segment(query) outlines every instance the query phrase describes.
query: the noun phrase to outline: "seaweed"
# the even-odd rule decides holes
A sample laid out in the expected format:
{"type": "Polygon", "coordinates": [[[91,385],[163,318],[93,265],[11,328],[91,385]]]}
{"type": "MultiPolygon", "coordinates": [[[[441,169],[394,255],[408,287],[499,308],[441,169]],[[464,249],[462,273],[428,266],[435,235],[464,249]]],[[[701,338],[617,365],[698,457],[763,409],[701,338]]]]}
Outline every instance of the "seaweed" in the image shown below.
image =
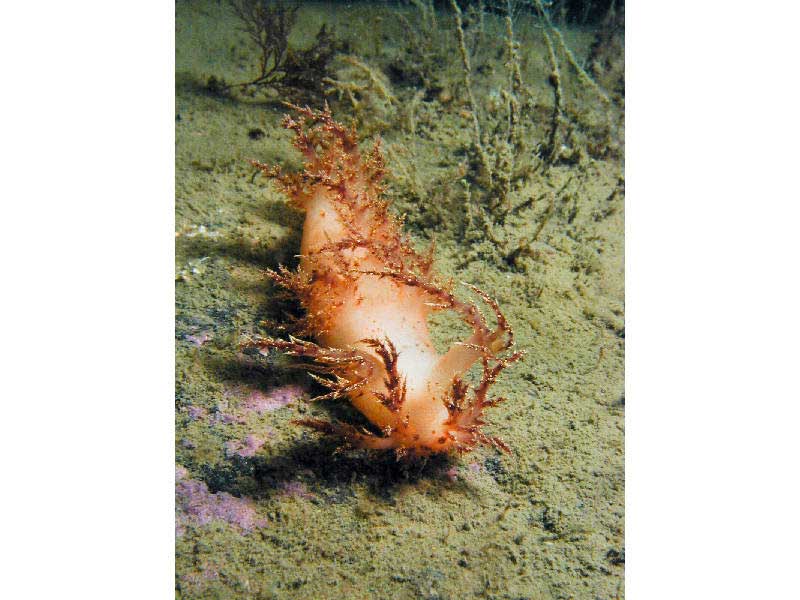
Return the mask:
{"type": "MultiPolygon", "coordinates": [[[[489,102],[478,103],[475,91],[475,74],[481,75],[480,52],[480,20],[466,18],[456,0],[449,1],[455,27],[455,38],[461,65],[461,86],[466,107],[461,116],[467,121],[471,138],[467,150],[466,171],[460,179],[465,214],[464,235],[474,241],[489,240],[499,264],[513,269],[524,268],[523,257],[536,257],[534,246],[546,225],[569,204],[565,219],[570,226],[578,215],[580,186],[586,181],[590,158],[606,158],[614,154],[614,136],[620,126],[615,120],[616,108],[622,108],[619,95],[610,96],[591,76],[575,56],[550,16],[551,6],[539,0],[524,1],[504,0],[487,4],[484,9],[500,16],[503,28],[500,48],[495,45],[497,59],[502,57],[506,80],[490,96],[489,102]],[[544,58],[547,66],[546,83],[553,93],[550,105],[539,102],[536,89],[523,80],[522,60],[517,39],[516,22],[523,10],[536,20],[544,46],[544,58]],[[509,219],[517,220],[530,213],[536,208],[538,224],[530,236],[515,235],[509,219]],[[581,92],[587,94],[586,102],[601,105],[601,123],[590,123],[577,107],[581,92]],[[520,190],[529,185],[559,189],[517,199],[520,190]],[[565,167],[568,174],[567,183],[562,185],[564,169],[554,174],[555,167],[565,167]],[[573,181],[579,189],[567,189],[573,181]]],[[[603,24],[606,29],[611,24],[612,34],[601,32],[594,43],[590,66],[593,73],[618,49],[620,18],[612,2],[603,24]]],[[[480,256],[474,253],[465,258],[469,261],[480,256]]]]}
{"type": "Polygon", "coordinates": [[[248,81],[229,83],[212,75],[207,81],[207,90],[219,95],[230,95],[236,91],[251,98],[272,89],[285,99],[300,101],[313,101],[324,96],[323,80],[331,74],[330,65],[335,55],[347,49],[347,45],[336,38],[333,32],[323,23],[312,46],[307,49],[293,49],[289,43],[289,36],[295,24],[299,5],[290,6],[281,0],[229,0],[229,6],[239,20],[239,29],[247,35],[253,47],[257,49],[257,75],[248,81]]]}

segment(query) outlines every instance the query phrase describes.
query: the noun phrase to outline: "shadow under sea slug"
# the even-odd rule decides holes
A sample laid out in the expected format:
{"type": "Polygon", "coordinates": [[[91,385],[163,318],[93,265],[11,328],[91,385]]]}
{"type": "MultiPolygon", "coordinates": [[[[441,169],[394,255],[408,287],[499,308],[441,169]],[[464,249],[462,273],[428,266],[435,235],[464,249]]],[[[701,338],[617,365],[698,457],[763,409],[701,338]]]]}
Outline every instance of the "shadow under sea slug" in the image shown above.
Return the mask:
{"type": "Polygon", "coordinates": [[[319,399],[346,397],[382,434],[374,434],[347,424],[308,418],[297,422],[324,433],[341,435],[349,446],[374,449],[394,449],[398,455],[472,450],[480,442],[509,452],[505,442],[482,432],[484,410],[504,400],[487,396],[490,387],[504,368],[521,358],[522,352],[511,352],[513,333],[495,301],[473,286],[467,286],[493,310],[498,325],[492,330],[475,306],[457,299],[447,286],[434,278],[432,271],[432,250],[424,257],[415,252],[401,233],[401,223],[389,213],[382,198],[385,169],[379,141],[363,156],[358,149],[356,133],[334,121],[328,108],[320,111],[292,106],[298,117],[286,116],[282,124],[294,133],[294,145],[306,159],[304,170],[290,175],[275,167],[253,161],[253,165],[275,181],[294,207],[305,211],[300,264],[296,273],[283,268],[269,272],[270,277],[296,294],[307,312],[298,335],[315,338],[316,344],[290,335],[288,340],[258,337],[249,344],[264,352],[274,348],[309,360],[307,367],[317,381],[332,390],[319,399]],[[436,310],[453,310],[474,330],[471,336],[439,356],[431,342],[426,316],[436,310]],[[477,360],[482,362],[480,383],[471,387],[462,377],[477,360]]]}

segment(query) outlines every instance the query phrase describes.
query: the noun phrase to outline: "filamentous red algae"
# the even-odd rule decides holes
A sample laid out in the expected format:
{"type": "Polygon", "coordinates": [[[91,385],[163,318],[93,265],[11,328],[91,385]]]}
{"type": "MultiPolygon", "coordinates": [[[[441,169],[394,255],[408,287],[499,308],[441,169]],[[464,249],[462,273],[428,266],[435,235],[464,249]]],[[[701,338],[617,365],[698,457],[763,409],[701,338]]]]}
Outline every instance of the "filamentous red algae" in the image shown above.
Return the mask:
{"type": "Polygon", "coordinates": [[[416,253],[401,232],[401,222],[390,214],[383,198],[385,165],[378,140],[364,156],[359,150],[355,128],[348,129],[334,121],[327,105],[322,112],[290,105],[297,116],[286,115],[282,124],[294,133],[294,145],[306,159],[303,171],[285,174],[278,167],[252,162],[288,196],[291,205],[305,212],[300,265],[295,273],[284,268],[269,272],[270,277],[296,294],[307,312],[297,335],[314,338],[316,343],[290,335],[288,340],[258,337],[250,343],[264,352],[274,348],[308,360],[312,377],[332,391],[319,398],[347,398],[381,433],[377,434],[345,424],[313,419],[297,421],[322,433],[340,435],[349,446],[374,449],[394,449],[398,456],[472,450],[479,443],[510,451],[500,438],[488,436],[481,431],[485,409],[501,402],[504,398],[490,398],[487,392],[503,369],[521,358],[522,352],[513,352],[513,332],[495,300],[475,287],[465,284],[493,310],[498,325],[492,330],[475,305],[457,299],[449,285],[436,279],[432,268],[433,246],[425,256],[416,253]],[[454,310],[474,331],[467,340],[453,344],[445,354],[439,355],[431,343],[426,316],[434,310],[454,310]],[[482,363],[481,381],[473,388],[463,377],[476,360],[482,363]]]}

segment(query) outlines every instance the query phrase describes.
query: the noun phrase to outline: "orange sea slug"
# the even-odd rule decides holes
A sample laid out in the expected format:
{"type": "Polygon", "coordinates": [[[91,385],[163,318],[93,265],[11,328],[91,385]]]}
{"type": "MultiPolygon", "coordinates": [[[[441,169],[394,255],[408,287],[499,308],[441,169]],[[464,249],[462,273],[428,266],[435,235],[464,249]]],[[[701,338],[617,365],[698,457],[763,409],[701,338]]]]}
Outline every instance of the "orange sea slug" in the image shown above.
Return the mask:
{"type": "Polygon", "coordinates": [[[504,368],[521,357],[521,352],[502,354],[513,346],[513,333],[495,301],[476,288],[468,286],[489,305],[496,315],[497,327],[492,330],[474,305],[460,301],[431,273],[432,251],[426,256],[418,255],[401,235],[401,224],[387,210],[381,181],[385,171],[379,140],[364,157],[358,150],[356,134],[334,121],[328,108],[320,112],[293,106],[299,117],[285,116],[283,125],[294,132],[294,144],[306,159],[304,171],[285,175],[279,168],[253,162],[263,173],[276,181],[295,207],[305,211],[300,265],[296,273],[283,268],[268,273],[274,280],[296,293],[307,312],[299,335],[315,338],[317,344],[291,336],[286,340],[260,337],[251,343],[263,352],[273,348],[310,360],[308,370],[319,374],[312,377],[333,391],[320,398],[346,397],[381,433],[372,433],[346,424],[308,419],[299,422],[321,432],[341,435],[350,446],[376,449],[394,449],[398,455],[471,450],[478,442],[509,450],[499,438],[489,437],[480,430],[484,409],[503,400],[487,397],[488,389],[504,368]],[[438,354],[431,342],[426,317],[433,310],[455,310],[474,332],[465,342],[454,344],[443,356],[438,354]],[[461,378],[477,360],[483,366],[481,381],[473,388],[461,378]]]}

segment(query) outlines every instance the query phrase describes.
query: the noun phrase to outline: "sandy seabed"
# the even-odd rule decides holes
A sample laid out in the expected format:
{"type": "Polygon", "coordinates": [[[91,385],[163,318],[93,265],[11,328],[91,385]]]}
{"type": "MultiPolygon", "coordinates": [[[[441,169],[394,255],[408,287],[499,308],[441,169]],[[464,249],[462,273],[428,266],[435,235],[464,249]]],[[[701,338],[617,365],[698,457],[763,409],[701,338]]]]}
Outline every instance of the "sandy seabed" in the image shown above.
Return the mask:
{"type": "MultiPolygon", "coordinates": [[[[615,98],[611,109],[582,87],[562,62],[566,112],[578,133],[563,136],[564,159],[519,180],[510,197],[515,208],[502,226],[484,234],[465,205],[465,160],[471,141],[458,57],[441,65],[436,92],[423,96],[392,74],[393,56],[405,42],[395,9],[383,4],[302,4],[289,42],[299,47],[310,45],[323,22],[350,45],[347,52],[383,75],[394,102],[364,102],[358,115],[348,97],[328,96],[336,118],[347,123],[355,116],[364,139],[382,136],[390,172],[389,195],[395,210],[406,215],[406,229],[420,250],[436,238],[436,268],[443,277],[475,284],[497,299],[528,356],[500,378],[493,392],[509,399],[489,413],[488,433],[501,436],[514,452],[509,457],[486,447],[465,455],[399,463],[392,456],[336,451],[337,443],[290,423],[297,418],[358,419],[344,402],[307,403],[321,388],[283,357],[259,358],[240,349],[245,334],[278,332],[263,323],[280,323],[297,308],[265,279],[263,269],[295,265],[303,219],[270,184],[254,174],[249,158],[297,169],[299,159],[279,121],[287,109],[270,89],[260,97],[219,97],[203,87],[210,75],[240,82],[252,74],[252,53],[224,2],[178,2],[176,18],[176,591],[180,598],[514,598],[616,598],[624,596],[624,172],[621,124],[601,150],[576,151],[598,137],[580,132],[604,121],[612,109],[620,122],[624,100],[615,98]],[[498,252],[491,231],[507,242],[506,252],[498,252]],[[525,239],[526,251],[510,255],[525,239]]],[[[533,96],[531,147],[546,137],[553,100],[541,31],[520,17],[516,26],[522,75],[533,96]]],[[[499,99],[505,71],[502,52],[475,56],[474,94],[480,106],[499,99]]],[[[439,314],[431,321],[436,344],[446,347],[466,331],[451,315],[439,314]]],[[[564,40],[578,58],[587,56],[596,34],[563,28],[564,40]]],[[[455,39],[451,14],[436,14],[442,38],[455,39]]],[[[502,38],[501,18],[486,15],[487,33],[502,38]]],[[[336,59],[342,81],[353,75],[352,65],[336,59]]]]}

